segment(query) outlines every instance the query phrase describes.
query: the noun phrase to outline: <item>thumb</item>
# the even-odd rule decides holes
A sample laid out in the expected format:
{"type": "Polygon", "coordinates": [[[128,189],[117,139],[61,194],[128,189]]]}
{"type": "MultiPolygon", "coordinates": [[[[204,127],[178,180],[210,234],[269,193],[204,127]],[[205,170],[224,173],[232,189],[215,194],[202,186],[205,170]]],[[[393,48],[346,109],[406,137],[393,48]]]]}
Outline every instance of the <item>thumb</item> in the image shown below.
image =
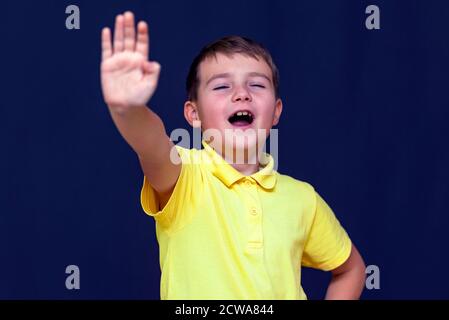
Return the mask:
{"type": "Polygon", "coordinates": [[[154,74],[158,75],[160,72],[161,67],[159,63],[154,61],[153,62],[145,61],[143,65],[144,73],[147,74],[154,74]]]}

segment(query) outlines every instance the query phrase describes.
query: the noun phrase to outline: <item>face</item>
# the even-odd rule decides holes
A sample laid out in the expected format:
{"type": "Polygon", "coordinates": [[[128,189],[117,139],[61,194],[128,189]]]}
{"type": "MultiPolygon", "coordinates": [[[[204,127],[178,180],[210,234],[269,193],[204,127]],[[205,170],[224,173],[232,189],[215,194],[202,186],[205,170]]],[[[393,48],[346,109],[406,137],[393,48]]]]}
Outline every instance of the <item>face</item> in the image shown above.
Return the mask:
{"type": "Polygon", "coordinates": [[[251,57],[240,54],[235,54],[229,57],[220,53],[215,57],[208,58],[199,65],[199,79],[198,98],[196,102],[188,101],[185,106],[185,116],[192,126],[195,119],[201,121],[203,136],[207,141],[208,132],[214,134],[214,144],[220,143],[227,148],[248,150],[264,144],[272,126],[277,124],[282,110],[282,103],[280,99],[276,99],[275,96],[271,70],[267,63],[261,58],[257,60],[251,57]],[[220,134],[221,141],[215,138],[216,134],[220,134]]]}

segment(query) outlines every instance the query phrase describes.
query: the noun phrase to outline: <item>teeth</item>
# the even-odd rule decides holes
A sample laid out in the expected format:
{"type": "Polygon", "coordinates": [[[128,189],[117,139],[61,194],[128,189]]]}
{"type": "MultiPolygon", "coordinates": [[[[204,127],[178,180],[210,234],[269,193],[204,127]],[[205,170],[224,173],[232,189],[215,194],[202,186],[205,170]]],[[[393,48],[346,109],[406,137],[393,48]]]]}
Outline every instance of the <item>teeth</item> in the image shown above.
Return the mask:
{"type": "Polygon", "coordinates": [[[237,112],[236,114],[237,116],[250,115],[252,118],[252,114],[250,112],[244,111],[242,112],[237,112]]]}

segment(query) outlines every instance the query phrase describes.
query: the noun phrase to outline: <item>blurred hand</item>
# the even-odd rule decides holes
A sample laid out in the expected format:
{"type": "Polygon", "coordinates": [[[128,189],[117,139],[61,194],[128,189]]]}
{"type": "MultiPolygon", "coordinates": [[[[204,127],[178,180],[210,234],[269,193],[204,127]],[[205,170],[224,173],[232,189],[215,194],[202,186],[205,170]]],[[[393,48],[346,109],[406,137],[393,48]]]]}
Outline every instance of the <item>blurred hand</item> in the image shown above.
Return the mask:
{"type": "Polygon", "coordinates": [[[106,103],[112,110],[121,112],[130,108],[135,107],[145,106],[153,95],[157,87],[160,71],[160,66],[158,62],[149,62],[149,35],[147,23],[140,21],[137,27],[137,37],[136,34],[134,16],[132,12],[127,12],[122,15],[116,16],[113,45],[111,39],[111,30],[107,28],[102,29],[102,49],[101,80],[103,95],[106,103]]]}

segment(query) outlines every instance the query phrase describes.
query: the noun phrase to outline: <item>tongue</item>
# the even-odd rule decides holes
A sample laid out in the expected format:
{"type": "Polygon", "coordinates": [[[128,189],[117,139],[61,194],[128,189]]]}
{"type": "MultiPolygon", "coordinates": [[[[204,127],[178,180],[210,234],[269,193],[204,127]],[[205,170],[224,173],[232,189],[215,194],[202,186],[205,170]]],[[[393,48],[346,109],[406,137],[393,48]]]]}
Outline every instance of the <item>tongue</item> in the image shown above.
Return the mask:
{"type": "Polygon", "coordinates": [[[232,124],[235,126],[245,126],[249,124],[247,121],[243,120],[236,120],[238,121],[234,121],[232,124]]]}

